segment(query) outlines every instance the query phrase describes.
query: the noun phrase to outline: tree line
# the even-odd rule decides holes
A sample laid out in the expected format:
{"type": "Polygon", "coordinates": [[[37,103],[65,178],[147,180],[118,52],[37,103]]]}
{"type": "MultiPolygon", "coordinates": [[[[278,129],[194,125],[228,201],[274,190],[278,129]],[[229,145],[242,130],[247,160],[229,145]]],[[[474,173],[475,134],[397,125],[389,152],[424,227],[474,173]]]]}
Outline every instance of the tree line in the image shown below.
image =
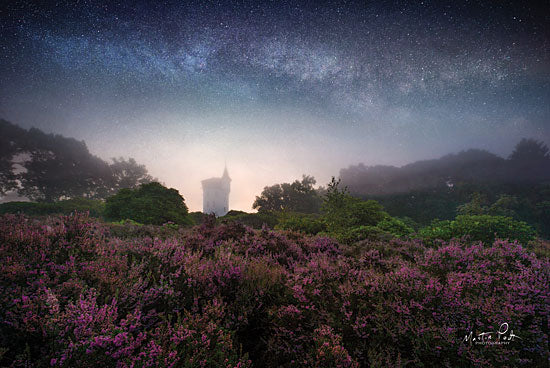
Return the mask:
{"type": "Polygon", "coordinates": [[[454,154],[449,154],[438,159],[419,161],[401,167],[389,166],[367,166],[363,164],[353,165],[340,170],[340,176],[342,183],[348,187],[351,193],[358,196],[379,195],[403,193],[441,187],[452,187],[463,184],[490,185],[510,184],[523,185],[550,181],[550,156],[548,147],[543,142],[532,139],[522,139],[516,146],[508,158],[503,158],[484,150],[472,149],[454,154]]]}
{"type": "MultiPolygon", "coordinates": [[[[348,194],[345,201],[348,205],[336,215],[327,218],[327,206],[322,204],[330,188],[314,188],[315,178],[305,175],[301,181],[297,180],[292,183],[283,183],[265,187],[252,205],[260,214],[279,213],[278,222],[279,226],[303,230],[312,233],[326,230],[326,225],[354,217],[357,207],[366,205],[351,198],[367,201],[374,200],[391,216],[397,218],[411,228],[416,229],[427,227],[434,229],[445,228],[447,233],[452,233],[449,226],[461,223],[473,224],[484,220],[487,226],[505,226],[502,218],[526,222],[535,228],[542,237],[550,238],[550,157],[548,147],[542,142],[532,139],[523,139],[518,143],[510,156],[505,159],[484,150],[471,150],[444,156],[440,159],[415,162],[400,168],[387,166],[368,167],[361,164],[340,170],[341,185],[348,194]],[[441,225],[438,220],[455,221],[458,215],[461,222],[441,225]]],[[[357,220],[353,228],[372,225],[367,221],[357,220]]],[[[398,224],[402,229],[404,224],[398,224]]]]}

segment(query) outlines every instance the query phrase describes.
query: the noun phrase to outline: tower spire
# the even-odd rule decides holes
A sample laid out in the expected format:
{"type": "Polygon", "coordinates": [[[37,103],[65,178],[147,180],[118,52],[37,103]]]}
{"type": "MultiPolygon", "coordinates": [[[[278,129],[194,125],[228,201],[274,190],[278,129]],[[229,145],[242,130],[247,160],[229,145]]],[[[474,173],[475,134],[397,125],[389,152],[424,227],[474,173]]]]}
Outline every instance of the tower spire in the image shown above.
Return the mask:
{"type": "Polygon", "coordinates": [[[223,178],[225,178],[230,179],[227,168],[227,163],[225,159],[224,167],[224,171],[222,177],[223,178]]]}

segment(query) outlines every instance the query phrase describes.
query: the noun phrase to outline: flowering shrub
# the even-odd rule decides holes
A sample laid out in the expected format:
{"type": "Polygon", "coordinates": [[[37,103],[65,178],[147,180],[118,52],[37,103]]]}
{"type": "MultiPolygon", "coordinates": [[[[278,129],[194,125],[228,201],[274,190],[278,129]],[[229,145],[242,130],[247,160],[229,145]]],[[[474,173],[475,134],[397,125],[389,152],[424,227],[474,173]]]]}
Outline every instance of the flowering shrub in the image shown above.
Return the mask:
{"type": "Polygon", "coordinates": [[[238,223],[216,225],[211,221],[190,229],[173,229],[166,226],[104,225],[81,214],[37,220],[9,214],[0,218],[0,366],[119,367],[390,367],[413,366],[547,366],[550,357],[548,350],[550,283],[550,261],[542,250],[536,255],[516,242],[498,240],[491,244],[452,242],[429,248],[417,240],[367,240],[351,248],[326,237],[312,237],[289,231],[254,230],[238,223]]]}

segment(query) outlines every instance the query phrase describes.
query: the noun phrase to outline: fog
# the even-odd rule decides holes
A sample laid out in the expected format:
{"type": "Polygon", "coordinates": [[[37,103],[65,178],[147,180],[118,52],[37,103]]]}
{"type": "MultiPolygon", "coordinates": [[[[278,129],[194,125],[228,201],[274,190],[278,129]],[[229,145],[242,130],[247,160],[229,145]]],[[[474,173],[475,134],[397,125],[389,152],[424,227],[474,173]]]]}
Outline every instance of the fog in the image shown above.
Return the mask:
{"type": "Polygon", "coordinates": [[[0,117],[27,129],[32,127],[84,141],[91,153],[108,162],[112,157],[132,157],[146,166],[150,174],[182,194],[191,210],[202,209],[201,179],[221,175],[225,161],[232,179],[230,208],[248,211],[262,187],[312,174],[322,186],[348,165],[402,165],[476,147],[506,158],[522,137],[550,142],[550,65],[546,18],[520,5],[491,9],[471,4],[472,9],[421,3],[401,7],[365,5],[277,8],[269,4],[243,4],[241,8],[173,4],[151,10],[150,18],[124,5],[110,4],[108,13],[89,4],[67,10],[65,5],[32,9],[26,4],[10,5],[2,13],[0,73],[0,117]]]}

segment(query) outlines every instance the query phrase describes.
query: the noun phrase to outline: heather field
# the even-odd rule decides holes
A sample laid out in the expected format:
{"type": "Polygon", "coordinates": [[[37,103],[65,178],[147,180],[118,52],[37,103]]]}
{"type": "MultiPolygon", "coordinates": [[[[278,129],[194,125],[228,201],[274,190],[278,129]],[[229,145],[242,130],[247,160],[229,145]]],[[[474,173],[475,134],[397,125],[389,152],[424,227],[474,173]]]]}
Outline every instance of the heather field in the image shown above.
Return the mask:
{"type": "Polygon", "coordinates": [[[517,367],[547,367],[549,360],[550,266],[547,243],[520,244],[500,239],[491,244],[458,240],[426,246],[419,240],[368,240],[344,246],[331,239],[287,231],[254,230],[238,223],[217,225],[210,221],[196,227],[113,225],[80,214],[63,217],[33,218],[5,214],[0,220],[0,365],[18,367],[343,367],[517,367]]]}

